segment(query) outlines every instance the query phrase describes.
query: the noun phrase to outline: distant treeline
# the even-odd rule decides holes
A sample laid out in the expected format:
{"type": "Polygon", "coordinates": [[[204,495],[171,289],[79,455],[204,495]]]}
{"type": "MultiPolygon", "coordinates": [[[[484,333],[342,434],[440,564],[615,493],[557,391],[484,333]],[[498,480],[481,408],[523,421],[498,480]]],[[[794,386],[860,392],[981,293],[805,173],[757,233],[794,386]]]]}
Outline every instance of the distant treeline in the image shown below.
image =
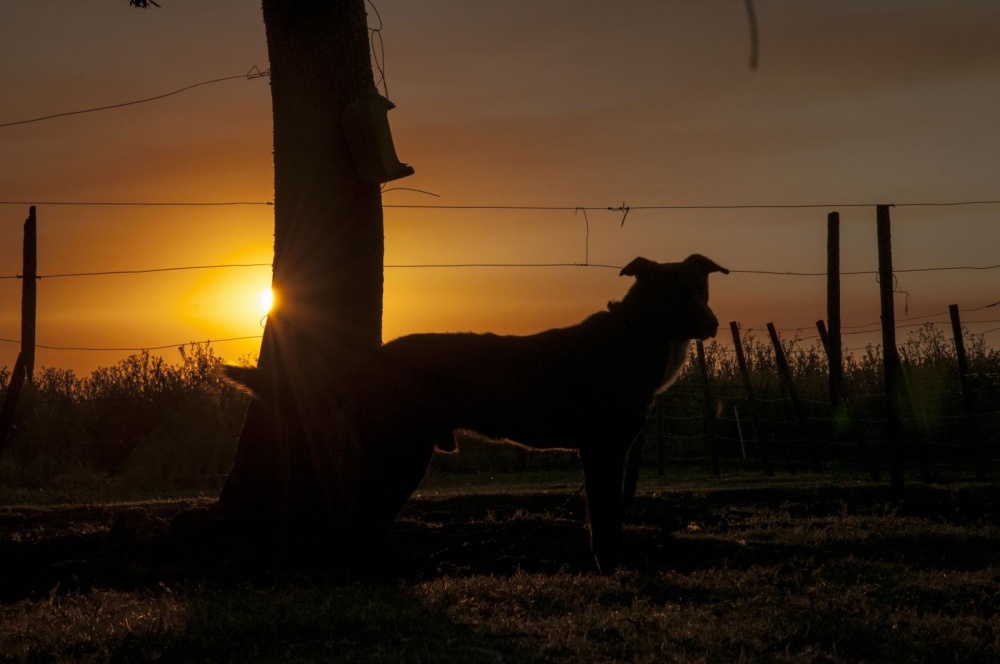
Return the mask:
{"type": "MultiPolygon", "coordinates": [[[[220,378],[216,370],[223,361],[208,344],[180,347],[180,362],[172,363],[143,351],[82,378],[67,370],[43,368],[22,393],[15,425],[0,464],[0,487],[34,489],[85,487],[101,482],[156,491],[179,489],[217,490],[230,467],[249,396],[220,378]]],[[[732,347],[713,342],[706,346],[711,402],[705,403],[703,378],[696,362],[689,361],[676,385],[658,398],[647,423],[645,465],[706,460],[713,456],[730,462],[757,461],[767,452],[777,470],[784,464],[805,465],[812,456],[809,444],[819,445],[823,460],[861,464],[859,440],[869,446],[877,463],[885,462],[882,350],[876,345],[844,358],[846,405],[835,413],[829,403],[827,357],[818,342],[804,348],[793,339],[783,343],[806,418],[799,422],[778,379],[773,347],[752,335],[745,335],[742,341],[756,400],[749,402],[732,347]]],[[[965,341],[973,391],[974,429],[968,426],[952,339],[930,323],[910,334],[900,348],[910,401],[904,421],[915,448],[921,444],[934,463],[971,464],[969,434],[975,431],[992,461],[1000,456],[1000,350],[988,347],[981,336],[966,334],[965,341]]],[[[573,467],[573,455],[536,453],[468,438],[460,441],[460,453],[435,457],[435,471],[490,472],[538,467],[573,467]]],[[[4,396],[10,368],[0,368],[0,397],[4,396]]]]}

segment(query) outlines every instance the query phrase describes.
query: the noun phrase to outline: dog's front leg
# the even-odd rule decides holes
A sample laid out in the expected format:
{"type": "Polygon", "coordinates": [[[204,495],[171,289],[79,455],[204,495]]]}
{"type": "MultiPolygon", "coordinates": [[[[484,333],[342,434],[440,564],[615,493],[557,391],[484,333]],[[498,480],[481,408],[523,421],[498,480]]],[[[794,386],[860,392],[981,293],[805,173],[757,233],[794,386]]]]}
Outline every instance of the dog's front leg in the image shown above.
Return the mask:
{"type": "Polygon", "coordinates": [[[622,492],[624,452],[589,447],[580,449],[580,455],[583,465],[587,499],[587,509],[591,540],[591,546],[599,569],[604,575],[613,573],[619,562],[622,535],[623,509],[622,492]]]}

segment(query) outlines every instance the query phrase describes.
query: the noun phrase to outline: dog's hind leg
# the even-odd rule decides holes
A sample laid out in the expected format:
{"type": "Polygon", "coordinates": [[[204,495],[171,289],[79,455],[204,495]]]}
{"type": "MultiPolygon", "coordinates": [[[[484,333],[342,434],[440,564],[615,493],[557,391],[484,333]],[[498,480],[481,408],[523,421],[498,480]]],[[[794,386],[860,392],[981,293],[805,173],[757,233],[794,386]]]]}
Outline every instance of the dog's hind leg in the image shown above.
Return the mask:
{"type": "Polygon", "coordinates": [[[623,524],[623,478],[624,452],[616,450],[611,451],[591,448],[581,448],[580,457],[583,464],[587,499],[587,510],[592,550],[601,574],[612,574],[619,563],[623,524]]]}

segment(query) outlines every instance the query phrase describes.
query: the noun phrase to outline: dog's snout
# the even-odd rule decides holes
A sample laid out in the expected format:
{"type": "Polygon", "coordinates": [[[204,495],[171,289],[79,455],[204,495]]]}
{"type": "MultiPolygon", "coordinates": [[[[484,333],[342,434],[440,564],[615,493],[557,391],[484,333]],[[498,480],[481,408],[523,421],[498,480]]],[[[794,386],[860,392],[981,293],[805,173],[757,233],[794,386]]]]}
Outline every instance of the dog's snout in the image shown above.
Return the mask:
{"type": "Polygon", "coordinates": [[[717,335],[719,326],[718,320],[712,311],[707,309],[707,317],[705,329],[705,335],[702,340],[713,338],[717,335]]]}

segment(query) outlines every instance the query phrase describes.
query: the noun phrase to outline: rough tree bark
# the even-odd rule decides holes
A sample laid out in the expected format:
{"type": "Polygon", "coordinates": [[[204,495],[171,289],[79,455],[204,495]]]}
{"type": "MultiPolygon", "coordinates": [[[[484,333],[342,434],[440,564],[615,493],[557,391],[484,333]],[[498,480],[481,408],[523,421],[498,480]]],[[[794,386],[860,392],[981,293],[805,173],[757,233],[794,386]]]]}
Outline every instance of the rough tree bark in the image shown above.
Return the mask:
{"type": "Polygon", "coordinates": [[[340,123],[344,106],[373,86],[364,0],[262,0],[270,62],[274,129],[275,223],[273,282],[277,302],[265,329],[258,366],[269,383],[268,400],[252,402],[238,444],[235,461],[216,508],[217,516],[271,536],[319,538],[332,534],[350,512],[357,485],[357,446],[339,408],[341,379],[348,367],[381,344],[383,227],[379,186],[358,181],[340,123]]]}

